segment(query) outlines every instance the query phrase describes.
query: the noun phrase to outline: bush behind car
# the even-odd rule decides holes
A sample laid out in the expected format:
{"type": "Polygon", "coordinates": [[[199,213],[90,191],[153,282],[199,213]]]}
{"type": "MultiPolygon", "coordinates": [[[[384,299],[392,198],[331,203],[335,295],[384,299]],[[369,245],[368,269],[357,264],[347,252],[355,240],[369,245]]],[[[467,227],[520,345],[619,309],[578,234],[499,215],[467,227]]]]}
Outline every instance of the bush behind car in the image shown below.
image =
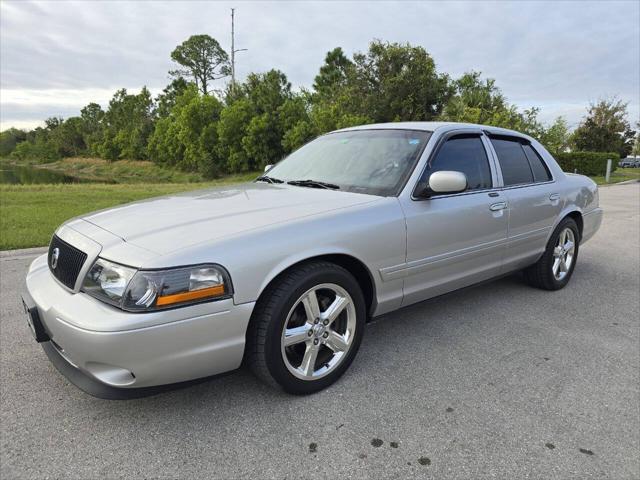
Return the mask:
{"type": "Polygon", "coordinates": [[[619,157],[619,153],[599,152],[578,151],[576,152],[564,152],[556,154],[556,158],[563,171],[572,173],[576,172],[580,174],[591,176],[603,176],[606,174],[607,162],[610,158],[612,161],[611,172],[615,171],[618,165],[619,157]]]}

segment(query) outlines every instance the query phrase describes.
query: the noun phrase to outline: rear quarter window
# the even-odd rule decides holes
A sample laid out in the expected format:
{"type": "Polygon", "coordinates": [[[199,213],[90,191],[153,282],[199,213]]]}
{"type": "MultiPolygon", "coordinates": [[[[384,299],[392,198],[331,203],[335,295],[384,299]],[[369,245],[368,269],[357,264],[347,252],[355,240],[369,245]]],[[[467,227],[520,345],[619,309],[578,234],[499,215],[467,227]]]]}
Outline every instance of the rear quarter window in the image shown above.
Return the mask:
{"type": "Polygon", "coordinates": [[[548,168],[540,156],[534,148],[528,144],[523,145],[523,149],[530,163],[533,173],[535,182],[543,182],[552,180],[550,172],[548,168]]]}

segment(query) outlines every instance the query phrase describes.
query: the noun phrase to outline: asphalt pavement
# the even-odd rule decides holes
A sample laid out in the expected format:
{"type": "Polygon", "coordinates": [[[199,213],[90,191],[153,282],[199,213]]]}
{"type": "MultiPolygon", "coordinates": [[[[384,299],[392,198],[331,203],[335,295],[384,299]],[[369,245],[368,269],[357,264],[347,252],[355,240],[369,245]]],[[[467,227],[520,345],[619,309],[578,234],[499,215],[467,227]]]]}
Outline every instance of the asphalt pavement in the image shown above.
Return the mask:
{"type": "Polygon", "coordinates": [[[29,333],[18,294],[33,251],[0,254],[0,478],[335,478],[447,478],[640,479],[640,183],[601,188],[601,201],[606,216],[600,232],[580,250],[577,267],[569,285],[558,293],[531,289],[516,275],[403,309],[368,325],[360,352],[347,374],[329,389],[308,397],[290,396],[262,385],[244,370],[194,386],[141,399],[122,401],[99,400],[81,392],[58,373],[29,333]]]}

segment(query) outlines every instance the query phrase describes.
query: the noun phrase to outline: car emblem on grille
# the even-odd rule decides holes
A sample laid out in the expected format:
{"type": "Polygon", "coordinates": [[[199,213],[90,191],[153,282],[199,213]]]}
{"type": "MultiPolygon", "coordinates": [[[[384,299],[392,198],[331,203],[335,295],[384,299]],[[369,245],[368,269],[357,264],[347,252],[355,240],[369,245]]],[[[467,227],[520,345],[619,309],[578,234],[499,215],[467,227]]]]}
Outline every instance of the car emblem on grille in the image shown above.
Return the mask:
{"type": "Polygon", "coordinates": [[[57,266],[60,252],[59,248],[54,248],[52,252],[51,258],[50,262],[51,268],[55,270],[57,266]]]}

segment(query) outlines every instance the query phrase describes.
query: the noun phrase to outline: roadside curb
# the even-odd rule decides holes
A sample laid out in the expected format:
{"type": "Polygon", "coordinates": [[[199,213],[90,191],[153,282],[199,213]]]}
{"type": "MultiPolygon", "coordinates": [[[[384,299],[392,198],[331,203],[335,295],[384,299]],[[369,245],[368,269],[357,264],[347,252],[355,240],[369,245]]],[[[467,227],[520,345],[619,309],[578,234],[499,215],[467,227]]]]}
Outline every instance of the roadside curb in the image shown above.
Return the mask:
{"type": "Polygon", "coordinates": [[[615,183],[605,184],[598,185],[599,189],[601,187],[610,187],[620,185],[627,185],[631,184],[640,183],[640,179],[631,179],[633,180],[628,180],[620,182],[615,183]]]}
{"type": "Polygon", "coordinates": [[[27,258],[42,254],[47,252],[47,247],[34,247],[36,248],[31,248],[11,250],[6,250],[0,251],[0,260],[5,260],[27,258]]]}

